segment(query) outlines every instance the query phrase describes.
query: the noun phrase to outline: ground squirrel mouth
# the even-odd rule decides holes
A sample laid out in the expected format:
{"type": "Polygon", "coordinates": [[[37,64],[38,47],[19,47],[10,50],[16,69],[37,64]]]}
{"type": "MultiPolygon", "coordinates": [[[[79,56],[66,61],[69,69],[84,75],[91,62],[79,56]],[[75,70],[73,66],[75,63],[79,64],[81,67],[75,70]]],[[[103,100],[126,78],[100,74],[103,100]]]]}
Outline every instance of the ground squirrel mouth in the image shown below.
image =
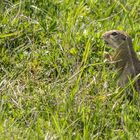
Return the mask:
{"type": "Polygon", "coordinates": [[[108,45],[110,44],[105,40],[104,41],[106,45],[108,45]]]}

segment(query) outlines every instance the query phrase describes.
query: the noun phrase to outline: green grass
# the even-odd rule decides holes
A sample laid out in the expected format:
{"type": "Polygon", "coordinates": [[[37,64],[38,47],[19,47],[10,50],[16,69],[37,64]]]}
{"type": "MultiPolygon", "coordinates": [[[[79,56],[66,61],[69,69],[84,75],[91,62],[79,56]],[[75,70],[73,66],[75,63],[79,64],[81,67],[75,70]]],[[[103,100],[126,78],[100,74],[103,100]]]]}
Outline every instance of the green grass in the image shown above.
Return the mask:
{"type": "Polygon", "coordinates": [[[123,1],[111,0],[107,1],[103,0],[59,0],[21,1],[2,1],[0,5],[0,94],[0,139],[24,139],[41,139],[82,140],[80,139],[88,140],[107,139],[118,140],[122,139],[127,140],[140,139],[140,107],[137,95],[131,103],[124,98],[127,93],[120,91],[116,88],[116,72],[104,62],[104,50],[112,51],[105,46],[101,38],[101,34],[106,31],[112,29],[118,29],[127,31],[132,36],[135,50],[139,52],[140,25],[139,21],[140,19],[139,10],[140,0],[129,0],[123,1]]]}

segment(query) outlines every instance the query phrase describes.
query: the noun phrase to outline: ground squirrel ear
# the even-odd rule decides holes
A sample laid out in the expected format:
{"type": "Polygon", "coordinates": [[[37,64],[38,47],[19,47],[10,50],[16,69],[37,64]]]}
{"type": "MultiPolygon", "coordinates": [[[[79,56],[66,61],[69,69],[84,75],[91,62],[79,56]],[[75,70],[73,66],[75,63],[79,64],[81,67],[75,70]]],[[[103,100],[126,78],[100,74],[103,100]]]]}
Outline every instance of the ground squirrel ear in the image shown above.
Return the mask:
{"type": "Polygon", "coordinates": [[[128,38],[125,36],[121,38],[123,39],[121,40],[125,40],[124,41],[128,38]]]}

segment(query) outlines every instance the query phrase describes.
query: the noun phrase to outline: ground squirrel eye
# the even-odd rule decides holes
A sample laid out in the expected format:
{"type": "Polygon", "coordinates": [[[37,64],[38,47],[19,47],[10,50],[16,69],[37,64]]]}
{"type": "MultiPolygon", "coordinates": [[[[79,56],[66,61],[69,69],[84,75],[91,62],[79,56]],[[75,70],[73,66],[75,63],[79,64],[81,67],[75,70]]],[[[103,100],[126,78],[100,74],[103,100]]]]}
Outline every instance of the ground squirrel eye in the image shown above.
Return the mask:
{"type": "Polygon", "coordinates": [[[111,33],[111,35],[116,36],[117,34],[118,33],[115,32],[111,33]]]}

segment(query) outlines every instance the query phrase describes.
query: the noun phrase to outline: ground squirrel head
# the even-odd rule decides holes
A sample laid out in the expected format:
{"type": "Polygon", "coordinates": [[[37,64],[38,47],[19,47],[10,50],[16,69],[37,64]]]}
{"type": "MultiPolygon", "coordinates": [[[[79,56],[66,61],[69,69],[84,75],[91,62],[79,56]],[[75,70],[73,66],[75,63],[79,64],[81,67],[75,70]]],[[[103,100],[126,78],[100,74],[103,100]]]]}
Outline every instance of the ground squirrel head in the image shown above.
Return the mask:
{"type": "Polygon", "coordinates": [[[105,32],[102,36],[102,37],[107,45],[111,46],[112,48],[116,48],[116,49],[120,48],[120,49],[128,44],[130,44],[128,45],[132,44],[132,42],[131,38],[126,32],[117,30],[112,30],[105,32]]]}

